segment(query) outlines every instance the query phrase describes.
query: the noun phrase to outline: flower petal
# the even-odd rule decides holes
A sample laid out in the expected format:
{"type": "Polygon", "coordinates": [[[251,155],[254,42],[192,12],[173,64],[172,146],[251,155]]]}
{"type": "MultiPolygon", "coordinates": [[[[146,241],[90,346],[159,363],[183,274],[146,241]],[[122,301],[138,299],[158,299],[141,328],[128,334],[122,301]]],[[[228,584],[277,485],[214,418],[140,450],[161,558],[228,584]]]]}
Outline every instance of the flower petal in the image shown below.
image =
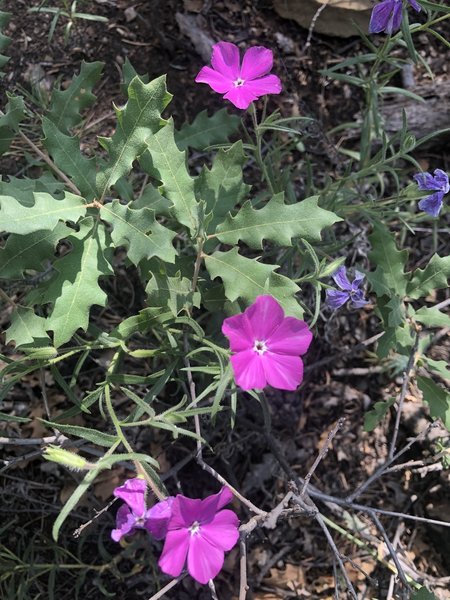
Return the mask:
{"type": "Polygon", "coordinates": [[[135,523],[136,519],[127,504],[122,504],[118,510],[116,514],[116,529],[111,530],[111,538],[118,543],[123,536],[134,532],[135,528],[135,523]]]}
{"type": "Polygon", "coordinates": [[[439,184],[437,184],[434,177],[430,173],[426,172],[422,172],[414,175],[413,177],[417,184],[419,190],[424,191],[434,191],[439,189],[439,184]]]}
{"type": "Polygon", "coordinates": [[[271,295],[263,295],[257,297],[255,301],[245,312],[256,340],[262,341],[267,340],[278,326],[283,322],[284,316],[284,312],[280,304],[271,295]]]}
{"type": "Polygon", "coordinates": [[[211,61],[212,68],[233,82],[239,78],[240,66],[240,58],[239,49],[235,44],[228,42],[220,42],[213,46],[211,61]]]}
{"type": "Polygon", "coordinates": [[[396,3],[396,0],[384,0],[374,7],[372,11],[369,26],[369,33],[379,33],[385,30],[388,26],[394,7],[396,3]]]}
{"type": "Polygon", "coordinates": [[[198,520],[203,524],[209,523],[214,519],[217,512],[232,501],[233,497],[232,492],[225,486],[217,493],[209,496],[201,501],[201,518],[198,520]]]}
{"type": "Polygon", "coordinates": [[[206,83],[216,92],[223,94],[234,88],[233,81],[222,74],[208,66],[204,66],[200,71],[196,77],[194,82],[201,83],[206,83]]]}
{"type": "Polygon", "coordinates": [[[236,384],[244,390],[257,389],[263,389],[267,384],[266,379],[261,361],[261,356],[253,350],[245,350],[247,351],[240,352],[230,357],[235,377],[236,384]]]}
{"type": "Polygon", "coordinates": [[[188,553],[188,572],[195,580],[202,584],[206,584],[209,580],[214,578],[220,571],[224,562],[224,552],[219,548],[211,544],[207,540],[202,537],[201,532],[197,534],[191,535],[188,553]]]}
{"type": "Polygon", "coordinates": [[[351,286],[352,291],[358,290],[359,289],[361,284],[365,277],[365,274],[357,270],[355,270],[355,275],[352,283],[351,286]]]}
{"type": "Polygon", "coordinates": [[[360,308],[362,307],[368,303],[369,302],[365,299],[363,290],[355,290],[351,295],[351,302],[355,308],[360,308]]]}
{"type": "Polygon", "coordinates": [[[333,279],[340,289],[348,291],[352,290],[352,286],[346,274],[346,270],[344,266],[340,266],[335,272],[332,276],[333,279]]]}
{"type": "Polygon", "coordinates": [[[246,81],[255,79],[269,73],[273,65],[273,53],[271,50],[261,46],[255,46],[247,50],[244,55],[240,72],[240,78],[246,81]]]}
{"type": "Polygon", "coordinates": [[[425,212],[434,217],[437,217],[442,207],[444,192],[436,192],[436,193],[422,199],[418,204],[419,209],[425,212]]]}
{"type": "Polygon", "coordinates": [[[188,552],[191,539],[191,533],[186,529],[168,531],[165,541],[162,553],[158,563],[163,572],[174,577],[178,577],[183,569],[188,552]]]}
{"type": "Polygon", "coordinates": [[[450,190],[449,178],[447,173],[440,169],[435,169],[434,174],[434,179],[438,186],[437,190],[438,189],[444,193],[445,194],[447,194],[450,190]]]}
{"type": "Polygon", "coordinates": [[[217,513],[212,522],[202,526],[199,533],[205,539],[211,544],[225,551],[231,550],[235,545],[239,538],[239,533],[238,528],[239,524],[239,520],[237,516],[233,511],[225,509],[217,513]]]}
{"type": "Polygon", "coordinates": [[[339,290],[328,289],[326,292],[326,305],[334,310],[338,308],[344,304],[348,300],[350,296],[348,292],[339,291],[339,290]]]}
{"type": "Polygon", "coordinates": [[[113,491],[113,495],[124,500],[136,516],[143,516],[146,510],[145,493],[146,495],[147,485],[144,479],[138,478],[127,479],[122,486],[118,487],[113,491]]]}
{"type": "Polygon", "coordinates": [[[403,15],[403,5],[402,0],[395,0],[392,13],[388,23],[385,29],[385,33],[391,34],[396,31],[400,28],[403,15]]]}
{"type": "Polygon", "coordinates": [[[157,503],[146,512],[145,527],[156,539],[163,539],[167,534],[169,520],[172,514],[172,506],[175,499],[174,497],[169,497],[164,500],[157,503]]]}
{"type": "Polygon", "coordinates": [[[262,96],[268,94],[279,94],[282,90],[282,85],[280,79],[275,75],[268,75],[258,79],[246,81],[240,89],[244,90],[248,93],[255,97],[252,99],[256,99],[262,96]]]}
{"type": "Polygon", "coordinates": [[[190,527],[195,521],[200,521],[202,512],[201,509],[201,500],[189,498],[178,493],[173,502],[171,508],[171,516],[168,525],[168,530],[170,531],[175,529],[186,528],[190,527]]]}
{"type": "Polygon", "coordinates": [[[245,312],[225,319],[222,326],[222,333],[229,339],[231,351],[236,352],[254,348],[254,336],[247,318],[247,314],[245,312]]]}
{"type": "Polygon", "coordinates": [[[233,86],[224,96],[225,99],[229,100],[232,104],[238,108],[243,110],[247,109],[252,102],[258,98],[252,91],[248,89],[248,83],[246,86],[245,84],[241,86],[233,86]]]}
{"type": "Polygon", "coordinates": [[[416,1],[418,0],[408,0],[409,4],[413,7],[412,8],[418,12],[422,11],[421,10],[421,5],[416,1]]]}
{"type": "Polygon", "coordinates": [[[268,383],[274,388],[293,391],[297,389],[303,379],[303,365],[302,361],[298,356],[280,355],[268,351],[260,357],[263,365],[266,378],[268,383]]]}
{"type": "Polygon", "coordinates": [[[302,355],[307,351],[312,339],[312,334],[305,322],[299,319],[292,317],[286,317],[267,340],[267,345],[270,351],[274,353],[291,355],[295,356],[302,355]]]}

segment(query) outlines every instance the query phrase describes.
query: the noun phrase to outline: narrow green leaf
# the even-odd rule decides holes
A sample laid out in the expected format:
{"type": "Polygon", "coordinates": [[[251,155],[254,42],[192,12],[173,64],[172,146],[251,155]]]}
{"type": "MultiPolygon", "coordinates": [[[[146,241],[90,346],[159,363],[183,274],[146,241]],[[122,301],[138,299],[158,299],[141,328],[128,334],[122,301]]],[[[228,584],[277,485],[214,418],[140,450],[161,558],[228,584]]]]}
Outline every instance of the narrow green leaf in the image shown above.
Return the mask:
{"type": "Polygon", "coordinates": [[[441,257],[435,253],[425,268],[426,269],[414,271],[413,276],[407,288],[407,294],[414,299],[424,297],[437,289],[444,289],[448,287],[448,280],[450,277],[450,256],[441,257]]]}
{"type": "Polygon", "coordinates": [[[173,205],[172,212],[178,221],[189,228],[192,233],[196,232],[198,225],[197,203],[194,191],[194,182],[188,172],[186,165],[186,153],[179,150],[174,139],[174,127],[173,120],[169,119],[166,125],[148,137],[146,143],[147,149],[139,159],[142,168],[150,175],[162,183],[160,191],[173,205]]]}
{"type": "Polygon", "coordinates": [[[418,386],[422,393],[424,401],[428,404],[430,411],[430,415],[435,419],[441,419],[447,429],[450,431],[450,393],[441,388],[440,386],[436,385],[432,379],[418,375],[417,380],[418,386]]]}
{"type": "Polygon", "coordinates": [[[66,175],[68,175],[80,191],[82,196],[87,200],[93,200],[96,195],[96,162],[94,158],[89,159],[82,155],[78,138],[69,136],[60,131],[53,122],[44,117],[43,120],[43,130],[45,137],[43,143],[56,164],[66,175]]]}
{"type": "Polygon", "coordinates": [[[128,174],[131,169],[133,161],[143,153],[146,148],[146,140],[151,134],[156,132],[163,126],[164,122],[161,117],[161,113],[170,101],[171,95],[167,92],[164,75],[147,84],[143,83],[137,75],[131,82],[128,88],[128,101],[123,108],[116,108],[117,128],[112,138],[103,138],[99,140],[104,148],[108,151],[109,159],[97,175],[97,181],[98,199],[103,198],[118,179],[128,174]]]}
{"type": "Polygon", "coordinates": [[[0,421],[7,422],[9,422],[28,423],[32,421],[32,419],[27,417],[22,417],[14,415],[10,415],[6,413],[0,412],[0,421]]]}
{"type": "Polygon", "coordinates": [[[224,107],[209,117],[205,109],[197,115],[192,123],[186,123],[181,127],[179,131],[175,131],[175,141],[180,150],[184,150],[189,147],[201,151],[214,144],[220,144],[228,142],[231,135],[238,131],[240,124],[240,120],[239,116],[229,113],[224,107]]]}
{"type": "Polygon", "coordinates": [[[117,436],[109,434],[93,429],[80,426],[64,424],[43,419],[37,419],[49,427],[58,430],[65,434],[72,435],[86,440],[102,447],[109,447],[118,442],[117,436]]]}
{"type": "Polygon", "coordinates": [[[166,311],[164,312],[160,307],[143,308],[137,315],[134,315],[124,320],[115,328],[109,334],[110,338],[126,339],[135,333],[145,334],[152,328],[173,318],[172,312],[166,311]]]}
{"type": "Polygon", "coordinates": [[[24,235],[41,230],[53,230],[59,221],[76,221],[86,213],[85,202],[82,198],[73,194],[66,192],[63,199],[58,199],[47,193],[33,192],[34,202],[33,206],[24,206],[13,197],[5,196],[0,196],[0,230],[12,233],[16,233],[24,235]]]}
{"type": "MultiPolygon", "coordinates": [[[[11,42],[11,38],[8,37],[2,34],[2,30],[7,26],[11,17],[11,13],[7,12],[0,11],[0,69],[9,61],[9,57],[5,56],[1,54],[8,46],[11,42]]],[[[0,79],[5,75],[0,70],[0,79]]]]}
{"type": "Polygon", "coordinates": [[[45,341],[48,344],[50,340],[46,331],[46,319],[35,314],[32,308],[19,307],[12,313],[10,326],[6,331],[6,344],[14,340],[17,347],[31,343],[37,340],[45,341]]]}
{"type": "Polygon", "coordinates": [[[61,131],[66,134],[69,134],[70,130],[81,121],[81,111],[92,105],[96,98],[92,93],[93,88],[100,78],[103,67],[103,63],[99,62],[87,63],[83,61],[78,75],[74,77],[67,89],[63,90],[54,90],[50,102],[50,110],[46,117],[61,131]]]}
{"type": "Polygon", "coordinates": [[[128,206],[123,205],[115,199],[111,204],[103,205],[101,209],[101,217],[113,225],[111,236],[115,247],[126,246],[128,258],[136,265],[144,258],[149,258],[156,256],[167,262],[171,263],[175,261],[176,252],[172,242],[176,234],[156,221],[154,211],[147,208],[137,209],[132,209],[128,206]]]}
{"type": "Polygon", "coordinates": [[[252,303],[258,295],[269,294],[278,300],[288,315],[302,318],[303,311],[294,296],[301,289],[287,277],[274,272],[278,265],[269,265],[261,263],[254,259],[245,258],[239,254],[236,247],[227,252],[217,252],[205,258],[206,267],[212,279],[220,277],[223,282],[227,298],[232,302],[240,298],[248,304],[252,303]]]}
{"type": "Polygon", "coordinates": [[[234,245],[241,241],[253,248],[262,248],[264,240],[273,242],[280,246],[291,246],[293,237],[300,237],[312,241],[321,241],[321,230],[342,219],[333,213],[318,207],[318,196],[311,197],[292,205],[286,205],[284,201],[284,194],[280,193],[272,197],[270,201],[261,209],[255,210],[249,200],[245,203],[235,217],[229,215],[225,221],[218,226],[216,234],[220,241],[227,244],[234,245]]]}
{"type": "Polygon", "coordinates": [[[47,329],[54,331],[54,345],[58,347],[68,341],[79,327],[86,331],[89,320],[89,310],[93,304],[104,306],[107,298],[106,294],[99,286],[98,279],[102,276],[113,274],[112,269],[104,254],[106,244],[104,227],[98,226],[90,216],[79,223],[79,232],[73,234],[69,239],[72,245],[72,250],[54,263],[54,268],[59,274],[47,285],[43,301],[54,302],[54,308],[47,320],[47,329]]]}
{"type": "Polygon", "coordinates": [[[372,264],[376,266],[376,270],[368,274],[367,277],[378,297],[386,295],[391,297],[397,295],[402,298],[406,294],[407,276],[404,272],[407,256],[407,250],[399,251],[392,235],[384,225],[379,224],[375,224],[373,232],[369,237],[373,249],[369,256],[372,264]]]}

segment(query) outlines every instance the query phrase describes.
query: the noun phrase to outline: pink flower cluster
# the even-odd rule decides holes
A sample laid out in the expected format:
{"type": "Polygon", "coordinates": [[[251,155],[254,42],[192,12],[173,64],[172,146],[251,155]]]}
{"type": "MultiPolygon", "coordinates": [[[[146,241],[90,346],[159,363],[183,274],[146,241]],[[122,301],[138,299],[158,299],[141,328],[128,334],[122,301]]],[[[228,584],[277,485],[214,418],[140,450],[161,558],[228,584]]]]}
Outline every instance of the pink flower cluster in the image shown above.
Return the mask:
{"type": "Polygon", "coordinates": [[[145,529],[157,539],[166,539],[159,562],[160,570],[173,577],[179,577],[186,563],[189,574],[199,583],[206,584],[218,574],[224,564],[224,552],[232,549],[239,538],[238,526],[239,521],[234,511],[222,508],[232,500],[232,494],[228,488],[223,487],[220,492],[202,500],[188,498],[180,494],[174,497],[169,497],[147,509],[145,499],[147,488],[145,481],[139,478],[132,478],[114,490],[114,495],[126,502],[118,509],[116,517],[116,529],[112,529],[111,536],[114,541],[119,541],[125,535],[134,533],[138,529],[145,529]]]}

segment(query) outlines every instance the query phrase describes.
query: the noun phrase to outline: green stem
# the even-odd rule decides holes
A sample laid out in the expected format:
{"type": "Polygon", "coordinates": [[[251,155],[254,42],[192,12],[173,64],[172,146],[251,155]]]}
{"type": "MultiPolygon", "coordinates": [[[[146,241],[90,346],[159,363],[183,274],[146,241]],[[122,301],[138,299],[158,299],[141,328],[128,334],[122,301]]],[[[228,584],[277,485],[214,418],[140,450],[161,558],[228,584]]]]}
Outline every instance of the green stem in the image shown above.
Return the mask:
{"type": "Polygon", "coordinates": [[[252,102],[250,106],[256,139],[255,156],[257,162],[267,183],[271,193],[274,194],[275,192],[273,185],[268,173],[266,165],[265,165],[262,153],[262,141],[263,135],[259,128],[255,104],[252,102]]]}
{"type": "Polygon", "coordinates": [[[266,432],[270,434],[271,428],[271,419],[270,408],[266,397],[264,391],[256,392],[260,402],[263,414],[264,422],[264,427],[266,432]]]}

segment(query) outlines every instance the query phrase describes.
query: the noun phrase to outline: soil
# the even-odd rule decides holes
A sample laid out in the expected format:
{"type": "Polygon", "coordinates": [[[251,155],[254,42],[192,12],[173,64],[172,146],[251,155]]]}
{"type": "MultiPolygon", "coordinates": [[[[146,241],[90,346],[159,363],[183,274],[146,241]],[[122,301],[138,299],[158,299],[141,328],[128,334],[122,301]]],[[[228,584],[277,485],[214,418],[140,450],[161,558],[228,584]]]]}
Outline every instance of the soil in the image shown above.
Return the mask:
{"type": "MultiPolygon", "coordinates": [[[[224,106],[221,97],[193,80],[204,63],[190,39],[181,33],[175,14],[190,14],[211,40],[229,40],[242,46],[262,45],[275,49],[275,70],[283,80],[284,93],[270,100],[272,109],[279,107],[283,115],[313,116],[319,125],[311,133],[308,150],[317,157],[317,170],[336,169],[336,141],[324,133],[339,124],[356,120],[362,104],[361,95],[344,83],[327,81],[319,71],[363,50],[359,38],[344,39],[315,35],[307,48],[308,31],[276,15],[270,1],[150,0],[145,1],[103,0],[77,3],[79,11],[107,17],[107,24],[77,18],[66,40],[63,34],[67,19],[61,16],[49,42],[52,14],[27,12],[30,7],[51,7],[52,2],[5,0],[1,8],[14,14],[5,33],[12,38],[2,93],[20,88],[27,96],[30,107],[45,106],[52,87],[70,80],[82,61],[104,61],[104,76],[96,91],[98,101],[87,117],[97,135],[109,135],[114,127],[112,104],[121,102],[122,67],[128,58],[138,73],[155,77],[167,72],[169,91],[175,96],[169,108],[178,126],[206,108],[211,112],[224,106]]],[[[160,578],[156,562],[161,545],[139,534],[121,547],[108,540],[114,521],[115,506],[98,517],[76,540],[71,533],[110,503],[112,490],[128,473],[125,466],[105,474],[70,517],[58,548],[51,538],[51,526],[80,476],[41,460],[40,452],[31,453],[27,447],[3,446],[4,457],[13,462],[3,470],[4,486],[0,511],[7,526],[0,534],[2,543],[22,559],[29,577],[37,576],[25,599],[50,597],[51,584],[59,598],[148,598],[168,581],[160,578]],[[55,578],[35,565],[47,563],[63,564],[86,564],[82,575],[75,569],[54,570],[55,578]],[[110,565],[102,575],[101,564],[110,565]]],[[[374,402],[398,395],[403,380],[392,364],[383,369],[373,366],[368,352],[351,353],[354,346],[378,332],[370,308],[329,319],[309,357],[302,394],[269,393],[274,432],[287,461],[298,475],[305,476],[338,419],[346,418],[311,482],[331,494],[343,497],[370,476],[386,457],[394,423],[390,416],[370,434],[363,431],[364,415],[374,402]]],[[[289,518],[274,530],[257,529],[248,542],[249,597],[258,600],[334,597],[333,557],[316,521],[304,518],[289,518]]],[[[240,404],[236,427],[230,430],[229,415],[219,415],[215,429],[204,423],[213,453],[206,452],[205,459],[257,505],[270,510],[285,494],[290,481],[268,447],[258,404],[250,397],[240,404]]],[[[406,469],[383,476],[364,496],[364,502],[384,509],[443,519],[449,512],[449,482],[446,470],[422,471],[406,469]]],[[[448,540],[442,530],[411,521],[386,518],[382,522],[414,578],[433,588],[437,598],[445,598],[450,572],[448,540]]],[[[180,491],[193,497],[217,491],[214,480],[185,457],[194,455],[194,444],[147,432],[134,443],[160,461],[172,494],[180,491]]],[[[387,552],[372,523],[359,512],[357,526],[363,538],[378,549],[380,561],[337,530],[332,532],[360,597],[387,598],[392,572],[381,563],[387,552]]],[[[41,417],[43,389],[52,408],[63,409],[65,400],[50,373],[45,381],[34,372],[12,391],[4,410],[13,407],[24,416],[41,417]]],[[[120,268],[116,288],[108,290],[112,299],[108,311],[98,312],[94,318],[116,320],[125,313],[141,309],[132,274],[120,268]]],[[[220,600],[237,599],[239,587],[239,552],[236,547],[227,557],[224,569],[215,582],[220,600]]],[[[401,424],[399,444],[417,434],[418,423],[429,418],[412,383],[406,397],[406,420],[401,424]]],[[[449,54],[430,35],[419,41],[421,53],[437,77],[448,82],[449,54]]],[[[198,586],[187,576],[166,597],[180,600],[211,598],[209,588],[198,586]]],[[[95,356],[84,367],[78,384],[92,390],[101,371],[101,355],[95,356]]],[[[433,442],[428,436],[405,453],[404,462],[425,459],[433,454],[433,442]]],[[[29,428],[9,425],[3,434],[36,438],[49,433],[36,419],[29,428]]],[[[445,149],[416,156],[424,164],[449,165],[445,149]]],[[[450,361],[450,340],[447,331],[435,348],[435,359],[450,361]]],[[[19,174],[21,166],[12,157],[0,163],[0,174],[19,174]]],[[[417,81],[428,81],[424,67],[416,68],[417,81]]],[[[96,427],[95,418],[83,415],[82,425],[96,427]]],[[[243,521],[250,516],[237,502],[235,507],[243,521]]],[[[330,512],[329,517],[338,525],[351,525],[330,512]]],[[[63,374],[69,376],[76,363],[66,362],[63,374]]],[[[442,25],[441,34],[450,39],[450,27],[442,25]]],[[[5,599],[20,597],[5,587],[5,599]]],[[[417,239],[414,247],[421,253],[423,240],[417,239]]],[[[130,372],[143,366],[130,363],[130,372]]],[[[8,322],[5,311],[0,321],[8,322]]]]}

